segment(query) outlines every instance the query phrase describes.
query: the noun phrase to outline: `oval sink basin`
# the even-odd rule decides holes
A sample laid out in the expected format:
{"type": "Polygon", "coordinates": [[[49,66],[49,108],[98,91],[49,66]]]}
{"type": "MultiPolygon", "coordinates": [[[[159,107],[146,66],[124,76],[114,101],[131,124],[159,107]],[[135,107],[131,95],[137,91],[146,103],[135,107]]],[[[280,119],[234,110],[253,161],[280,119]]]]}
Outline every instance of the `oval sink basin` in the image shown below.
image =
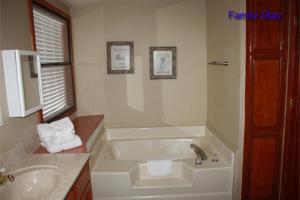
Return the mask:
{"type": "Polygon", "coordinates": [[[53,166],[34,166],[20,169],[8,174],[15,176],[15,181],[11,182],[8,181],[7,183],[0,187],[0,197],[4,199],[11,200],[39,200],[48,195],[49,195],[61,180],[61,172],[60,168],[53,166]]]}

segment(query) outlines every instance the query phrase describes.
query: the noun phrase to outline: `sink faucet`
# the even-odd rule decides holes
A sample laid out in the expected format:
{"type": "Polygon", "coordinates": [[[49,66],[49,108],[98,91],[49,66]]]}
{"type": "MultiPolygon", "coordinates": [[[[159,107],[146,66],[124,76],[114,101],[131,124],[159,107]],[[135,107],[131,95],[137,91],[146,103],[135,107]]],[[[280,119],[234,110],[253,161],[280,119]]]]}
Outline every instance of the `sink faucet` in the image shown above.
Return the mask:
{"type": "Polygon", "coordinates": [[[190,146],[192,150],[196,153],[197,156],[195,160],[195,165],[201,165],[203,160],[207,160],[207,156],[203,150],[197,145],[195,144],[191,144],[190,146]]]}
{"type": "Polygon", "coordinates": [[[13,182],[15,179],[13,175],[4,175],[5,170],[6,172],[5,168],[1,168],[0,171],[0,185],[2,185],[6,183],[8,181],[13,182]]]}

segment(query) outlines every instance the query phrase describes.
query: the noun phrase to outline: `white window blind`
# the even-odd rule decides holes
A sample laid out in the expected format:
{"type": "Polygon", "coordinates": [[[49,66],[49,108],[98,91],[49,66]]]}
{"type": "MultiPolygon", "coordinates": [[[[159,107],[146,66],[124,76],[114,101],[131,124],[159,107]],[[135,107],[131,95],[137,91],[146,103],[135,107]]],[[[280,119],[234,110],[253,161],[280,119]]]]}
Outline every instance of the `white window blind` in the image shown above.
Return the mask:
{"type": "Polygon", "coordinates": [[[73,98],[73,94],[71,64],[68,60],[68,53],[67,28],[66,21],[51,13],[35,5],[33,8],[34,28],[35,32],[36,48],[40,55],[42,67],[42,92],[44,103],[43,112],[43,116],[46,120],[54,117],[72,107],[74,103],[73,98]]]}
{"type": "Polygon", "coordinates": [[[44,11],[34,7],[33,14],[34,18],[34,22],[36,42],[36,47],[40,54],[41,59],[41,63],[53,63],[64,62],[64,51],[63,30],[64,22],[52,16],[44,11]]]}

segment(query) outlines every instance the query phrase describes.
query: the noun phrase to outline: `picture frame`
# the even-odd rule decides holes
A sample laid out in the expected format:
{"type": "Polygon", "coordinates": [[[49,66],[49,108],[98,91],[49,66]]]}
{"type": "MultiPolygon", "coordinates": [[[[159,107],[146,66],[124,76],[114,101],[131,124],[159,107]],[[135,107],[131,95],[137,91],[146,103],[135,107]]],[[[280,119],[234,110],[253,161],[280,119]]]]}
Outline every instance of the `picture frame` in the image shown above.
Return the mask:
{"type": "Polygon", "coordinates": [[[107,74],[133,74],[134,72],[134,42],[132,41],[110,41],[108,42],[107,43],[107,74]]]}
{"type": "Polygon", "coordinates": [[[177,73],[176,68],[177,48],[173,46],[174,47],[150,47],[150,78],[151,80],[160,79],[176,79],[177,73]]]}

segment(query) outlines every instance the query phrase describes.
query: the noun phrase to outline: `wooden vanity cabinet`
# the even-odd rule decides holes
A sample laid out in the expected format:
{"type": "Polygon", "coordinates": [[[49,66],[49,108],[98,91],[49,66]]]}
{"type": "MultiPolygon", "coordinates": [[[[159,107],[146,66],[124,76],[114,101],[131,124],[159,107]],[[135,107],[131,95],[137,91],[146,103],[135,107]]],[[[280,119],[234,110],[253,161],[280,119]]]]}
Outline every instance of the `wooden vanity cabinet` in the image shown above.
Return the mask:
{"type": "Polygon", "coordinates": [[[83,194],[81,198],[81,200],[92,200],[93,199],[92,195],[92,191],[91,184],[90,182],[85,189],[83,194]]]}
{"type": "Polygon", "coordinates": [[[90,173],[89,162],[87,162],[83,168],[80,174],[67,195],[66,200],[92,200],[92,193],[91,180],[90,173]]]}

